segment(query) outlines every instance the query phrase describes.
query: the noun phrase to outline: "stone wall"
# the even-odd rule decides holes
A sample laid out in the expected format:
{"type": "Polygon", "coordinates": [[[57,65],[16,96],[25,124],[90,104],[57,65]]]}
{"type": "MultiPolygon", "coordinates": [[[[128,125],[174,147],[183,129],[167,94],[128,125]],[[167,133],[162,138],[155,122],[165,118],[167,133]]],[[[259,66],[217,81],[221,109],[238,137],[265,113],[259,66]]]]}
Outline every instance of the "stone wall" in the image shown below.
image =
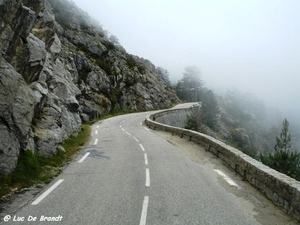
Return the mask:
{"type": "Polygon", "coordinates": [[[160,123],[177,127],[182,128],[184,128],[185,124],[185,119],[186,121],[187,116],[191,114],[191,110],[189,109],[176,109],[172,110],[169,110],[158,113],[153,116],[153,120],[154,120],[159,123],[160,123]]]}
{"type": "Polygon", "coordinates": [[[240,175],[245,180],[262,192],[265,196],[295,218],[300,221],[300,182],[274,170],[266,166],[260,162],[246,155],[240,151],[214,138],[204,134],[174,126],[180,123],[177,121],[173,123],[163,124],[167,117],[167,121],[175,121],[174,119],[182,118],[182,115],[188,112],[188,109],[177,110],[169,110],[154,114],[146,118],[145,122],[150,128],[158,130],[168,131],[194,142],[204,147],[206,151],[210,151],[223,161],[226,165],[240,175]]]}

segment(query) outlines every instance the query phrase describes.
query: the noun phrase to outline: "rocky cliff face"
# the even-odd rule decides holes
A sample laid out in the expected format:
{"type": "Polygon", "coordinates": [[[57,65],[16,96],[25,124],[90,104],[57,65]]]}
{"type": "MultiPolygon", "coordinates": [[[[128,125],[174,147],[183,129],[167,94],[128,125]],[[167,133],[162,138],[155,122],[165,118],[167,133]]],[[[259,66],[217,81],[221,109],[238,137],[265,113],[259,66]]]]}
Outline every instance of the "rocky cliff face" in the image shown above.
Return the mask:
{"type": "Polygon", "coordinates": [[[115,109],[130,111],[158,109],[168,107],[179,100],[174,92],[157,73],[155,66],[148,61],[129,54],[119,45],[115,45],[108,40],[101,27],[71,1],[65,0],[0,0],[0,153],[0,174],[9,173],[15,168],[20,151],[29,149],[38,154],[49,155],[56,153],[58,147],[65,139],[79,131],[82,122],[94,119],[115,109]]]}

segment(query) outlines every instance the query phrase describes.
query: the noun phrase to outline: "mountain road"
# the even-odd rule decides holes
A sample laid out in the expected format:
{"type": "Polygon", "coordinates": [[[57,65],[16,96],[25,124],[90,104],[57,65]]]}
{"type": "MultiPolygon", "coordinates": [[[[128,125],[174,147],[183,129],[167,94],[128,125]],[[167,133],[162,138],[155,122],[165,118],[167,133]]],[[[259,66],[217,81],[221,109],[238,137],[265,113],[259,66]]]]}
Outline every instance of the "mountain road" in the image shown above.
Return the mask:
{"type": "Polygon", "coordinates": [[[76,224],[97,225],[138,224],[142,225],[149,224],[161,225],[166,224],[239,224],[248,225],[263,224],[297,224],[291,218],[275,206],[247,183],[228,169],[214,156],[195,144],[166,132],[151,130],[145,126],[143,122],[146,116],[154,112],[144,112],[119,116],[98,122],[92,126],[90,142],[74,160],[67,166],[63,172],[48,185],[26,205],[18,210],[15,215],[6,215],[2,220],[4,224],[76,224]]]}

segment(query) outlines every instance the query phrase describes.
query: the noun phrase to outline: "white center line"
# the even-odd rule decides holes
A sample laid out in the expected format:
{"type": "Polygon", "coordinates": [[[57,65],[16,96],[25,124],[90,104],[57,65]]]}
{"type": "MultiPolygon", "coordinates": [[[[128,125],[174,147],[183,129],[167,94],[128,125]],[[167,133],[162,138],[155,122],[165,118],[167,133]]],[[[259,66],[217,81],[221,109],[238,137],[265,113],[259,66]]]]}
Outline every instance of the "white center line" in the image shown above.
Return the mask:
{"type": "Polygon", "coordinates": [[[239,189],[240,189],[239,185],[234,181],[226,175],[226,174],[219,170],[215,169],[214,168],[215,172],[217,172],[221,177],[225,178],[224,179],[229,185],[237,187],[239,189]]]}
{"type": "Polygon", "coordinates": [[[139,143],[139,140],[135,137],[133,137],[136,141],[137,142],[139,143]]]}
{"type": "Polygon", "coordinates": [[[46,191],[41,195],[33,202],[32,203],[31,205],[36,205],[38,204],[46,197],[56,188],[65,180],[63,179],[58,180],[55,184],[54,184],[46,191]]]}
{"type": "Polygon", "coordinates": [[[95,139],[94,145],[97,145],[98,141],[98,139],[95,139]]]}
{"type": "Polygon", "coordinates": [[[120,128],[123,128],[121,127],[123,126],[119,125],[120,128]]]}
{"type": "Polygon", "coordinates": [[[148,163],[148,158],[146,153],[144,153],[145,164],[147,167],[148,163]]]}
{"type": "Polygon", "coordinates": [[[149,200],[149,196],[145,196],[144,198],[142,210],[140,222],[140,225],[146,225],[147,212],[148,208],[149,200]]]}
{"type": "Polygon", "coordinates": [[[78,162],[78,163],[82,163],[88,156],[90,153],[91,152],[87,152],[78,162]]]}
{"type": "Polygon", "coordinates": [[[126,130],[126,132],[129,136],[133,136],[128,132],[126,130]]]}
{"type": "Polygon", "coordinates": [[[96,136],[98,134],[98,130],[96,130],[95,132],[96,136]]]}
{"type": "Polygon", "coordinates": [[[144,151],[145,153],[145,150],[142,144],[139,144],[143,152],[144,151]]]}
{"type": "Polygon", "coordinates": [[[96,128],[98,129],[99,128],[99,124],[96,128]]]}
{"type": "Polygon", "coordinates": [[[146,168],[146,182],[145,186],[148,187],[150,187],[150,173],[149,168],[146,168]]]}

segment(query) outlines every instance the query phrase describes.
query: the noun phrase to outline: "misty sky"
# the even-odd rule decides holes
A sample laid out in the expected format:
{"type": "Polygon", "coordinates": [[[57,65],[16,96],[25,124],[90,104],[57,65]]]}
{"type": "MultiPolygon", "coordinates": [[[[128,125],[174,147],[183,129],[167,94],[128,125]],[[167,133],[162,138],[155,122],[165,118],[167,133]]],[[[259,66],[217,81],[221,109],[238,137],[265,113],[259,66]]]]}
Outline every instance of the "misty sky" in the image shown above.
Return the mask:
{"type": "Polygon", "coordinates": [[[86,11],[103,25],[106,30],[117,36],[122,46],[130,53],[148,59],[156,65],[167,69],[170,73],[170,79],[175,82],[181,78],[185,67],[193,65],[198,66],[202,72],[202,78],[208,87],[216,91],[234,87],[246,92],[254,93],[261,99],[269,99],[271,103],[279,104],[284,101],[288,107],[300,112],[300,17],[300,0],[186,0],[73,0],[80,8],[86,11]]]}

